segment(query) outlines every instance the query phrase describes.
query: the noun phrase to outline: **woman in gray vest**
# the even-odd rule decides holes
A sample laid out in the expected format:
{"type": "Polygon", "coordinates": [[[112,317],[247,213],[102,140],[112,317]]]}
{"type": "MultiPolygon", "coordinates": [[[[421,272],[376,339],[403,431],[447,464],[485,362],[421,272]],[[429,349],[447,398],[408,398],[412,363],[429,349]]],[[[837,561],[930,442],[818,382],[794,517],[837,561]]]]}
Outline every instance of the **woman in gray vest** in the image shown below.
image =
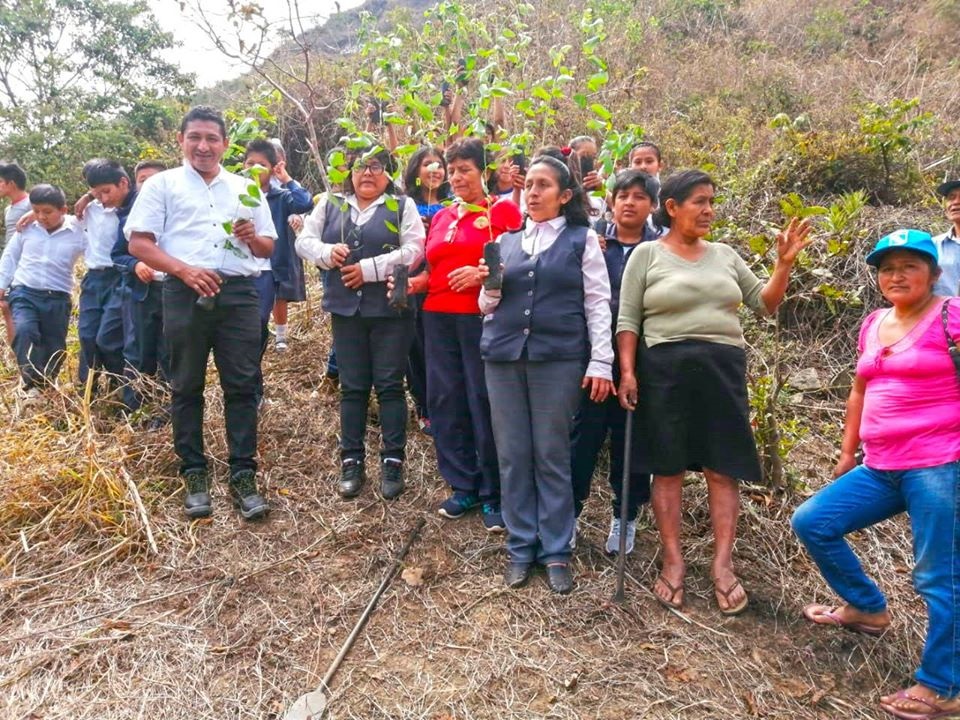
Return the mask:
{"type": "Polygon", "coordinates": [[[403,384],[407,355],[413,336],[414,320],[411,310],[396,311],[388,305],[386,279],[396,265],[415,266],[423,257],[424,229],[413,200],[398,194],[390,175],[397,171],[390,152],[365,148],[349,152],[347,160],[352,172],[345,182],[345,194],[320,198],[296,242],[297,254],[328,272],[324,274],[323,309],[332,314],[334,345],[337,351],[341,392],[341,476],[339,491],[344,498],[358,495],[365,480],[364,443],[370,387],[376,388],[383,442],[381,453],[381,492],[385,499],[395,498],[404,490],[403,463],[405,455],[407,410],[403,384]]]}
{"type": "MultiPolygon", "coordinates": [[[[569,565],[574,518],[569,439],[582,388],[589,389],[591,400],[602,402],[613,392],[610,295],[609,277],[597,236],[590,228],[589,202],[572,169],[553,157],[541,156],[534,160],[526,176],[524,192],[528,216],[524,229],[500,237],[503,270],[502,289],[481,291],[480,308],[485,317],[481,344],[501,477],[502,511],[508,533],[509,562],[504,583],[515,588],[527,581],[535,562],[546,567],[547,584],[553,592],[566,593],[573,589],[569,565]]],[[[481,276],[487,276],[490,270],[481,263],[481,276]]]]}

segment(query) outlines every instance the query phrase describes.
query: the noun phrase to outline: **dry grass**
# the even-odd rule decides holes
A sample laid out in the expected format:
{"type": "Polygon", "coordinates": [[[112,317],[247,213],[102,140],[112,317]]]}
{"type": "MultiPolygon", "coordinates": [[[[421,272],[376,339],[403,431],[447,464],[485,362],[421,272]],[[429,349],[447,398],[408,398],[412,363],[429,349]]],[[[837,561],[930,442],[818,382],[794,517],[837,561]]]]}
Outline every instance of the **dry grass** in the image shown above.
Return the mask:
{"type": "MultiPolygon", "coordinates": [[[[295,697],[317,685],[418,516],[429,518],[405,565],[423,570],[422,585],[395,580],[333,684],[329,718],[791,718],[874,718],[877,693],[907,683],[923,638],[923,612],[909,584],[909,540],[903,522],[888,523],[855,539],[869,569],[890,592],[897,625],[881,641],[808,626],[797,619],[801,603],[831,597],[789,531],[791,501],[748,490],[737,555],[753,602],[746,616],[726,620],[716,611],[709,582],[709,524],[702,482],[690,482],[685,515],[689,610],[683,615],[663,611],[647,590],[656,575],[656,537],[646,514],[631,563],[626,606],[612,605],[613,567],[601,550],[608,522],[609,492],[602,480],[588,507],[575,563],[577,589],[565,599],[551,595],[539,578],[520,591],[504,591],[500,579],[504,558],[501,539],[484,534],[478,517],[446,522],[431,511],[444,495],[429,438],[411,432],[409,492],[388,505],[368,486],[357,501],[344,502],[334,494],[337,395],[321,379],[329,339],[321,319],[300,313],[296,338],[287,356],[267,355],[268,396],[274,401],[262,415],[262,477],[274,510],[266,523],[242,523],[217,484],[214,518],[190,524],[182,518],[168,429],[147,432],[117,421],[103,404],[87,410],[70,389],[50,394],[42,407],[12,407],[0,445],[0,525],[3,564],[0,582],[0,715],[6,718],[117,720],[131,718],[276,718],[295,697]],[[148,513],[142,519],[122,473],[132,477],[148,513]],[[158,548],[155,555],[146,536],[148,524],[158,548]]],[[[809,438],[793,470],[822,480],[832,439],[809,438]]],[[[224,458],[218,391],[210,391],[208,444],[214,457],[224,458]]],[[[13,398],[13,372],[5,369],[2,396],[13,398]]],[[[827,398],[810,412],[836,413],[836,400],[827,398]]]]}

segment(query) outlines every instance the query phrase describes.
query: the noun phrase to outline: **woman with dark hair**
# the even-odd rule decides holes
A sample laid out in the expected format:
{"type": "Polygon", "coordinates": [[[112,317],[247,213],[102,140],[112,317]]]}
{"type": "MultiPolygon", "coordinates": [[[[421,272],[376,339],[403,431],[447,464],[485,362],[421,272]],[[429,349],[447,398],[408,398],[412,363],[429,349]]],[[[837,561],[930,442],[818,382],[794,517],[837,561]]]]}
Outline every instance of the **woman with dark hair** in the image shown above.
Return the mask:
{"type": "Polygon", "coordinates": [[[413,316],[410,310],[396,311],[387,304],[386,279],[396,265],[415,266],[422,259],[424,231],[413,200],[397,194],[390,174],[397,171],[391,154],[383,149],[372,153],[369,148],[350,151],[346,158],[352,174],[345,181],[345,194],[320,197],[295,244],[299,256],[327,271],[324,275],[323,309],[332,314],[334,345],[340,358],[339,371],[341,394],[341,475],[339,491],[344,498],[358,495],[365,479],[365,438],[368,401],[371,387],[376,388],[383,441],[381,453],[381,493],[386,500],[397,497],[404,489],[403,463],[405,456],[407,413],[403,384],[409,346],[413,336],[413,316]]]}
{"type": "MultiPolygon", "coordinates": [[[[602,402],[613,392],[610,293],[607,270],[596,234],[590,227],[588,199],[568,166],[550,156],[534,158],[525,178],[525,195],[528,219],[523,229],[500,237],[503,270],[502,289],[480,290],[480,308],[485,316],[480,350],[484,361],[500,470],[503,515],[508,533],[509,562],[504,581],[511,588],[526,583],[535,562],[545,566],[548,586],[556,593],[569,593],[573,586],[569,563],[574,522],[574,504],[570,460],[570,435],[582,388],[587,390],[591,401],[602,402]]],[[[489,268],[481,262],[480,276],[488,276],[489,268]]]]}
{"type": "Polygon", "coordinates": [[[427,271],[409,279],[409,292],[427,292],[422,308],[427,363],[427,401],[440,473],[453,492],[438,510],[446,518],[459,518],[472,509],[482,508],[484,526],[491,532],[502,532],[499,476],[483,367],[479,350],[482,327],[478,302],[481,280],[478,264],[485,245],[506,231],[521,224],[520,210],[510,200],[491,200],[486,190],[487,160],[483,141],[475,138],[457,141],[445,153],[454,202],[434,215],[426,243],[427,271]]]}
{"type": "Polygon", "coordinates": [[[444,203],[450,198],[450,184],[447,178],[446,162],[440,150],[430,147],[423,147],[414,153],[407,165],[403,178],[403,186],[408,196],[414,200],[426,232],[429,233],[430,225],[434,216],[444,207],[444,203]]]}
{"type": "MultiPolygon", "coordinates": [[[[575,421],[572,446],[572,475],[574,492],[575,514],[579,517],[589,493],[598,455],[609,433],[611,438],[609,473],[608,479],[613,493],[611,524],[606,543],[607,553],[618,553],[621,531],[627,534],[626,553],[633,552],[635,542],[636,518],[640,504],[649,501],[650,475],[632,469],[626,527],[621,528],[621,508],[626,414],[614,395],[598,405],[584,394],[575,421]]],[[[659,189],[659,183],[647,173],[630,169],[617,173],[611,193],[612,222],[606,223],[603,253],[611,288],[611,310],[614,323],[618,312],[622,278],[625,266],[631,255],[642,243],[656,240],[660,234],[647,223],[659,189]]],[[[614,361],[613,378],[615,384],[619,383],[619,367],[614,361]]],[[[610,333],[612,343],[616,328],[611,324],[610,333]]]]}
{"type": "Polygon", "coordinates": [[[803,616],[812,623],[875,636],[882,636],[892,621],[883,593],[867,575],[844,536],[905,512],[909,515],[915,559],[913,583],[927,606],[928,626],[915,686],[880,698],[881,709],[903,720],[960,717],[960,497],[960,387],[949,347],[960,337],[960,305],[937,294],[936,285],[941,273],[936,245],[928,233],[904,228],[881,239],[865,261],[876,269],[878,288],[890,306],[873,311],[863,322],[859,335],[856,375],[849,396],[840,456],[830,483],[796,510],[791,524],[829,585],[843,601],[840,605],[811,604],[803,608],[803,616]],[[862,441],[864,456],[859,464],[855,456],[862,441]]]}
{"type": "Polygon", "coordinates": [[[632,253],[623,276],[617,338],[621,377],[618,394],[622,406],[633,411],[639,398],[646,432],[637,438],[636,470],[653,473],[652,506],[661,539],[662,571],[653,589],[660,603],[676,609],[683,606],[685,568],[680,541],[682,487],[685,470],[702,471],[706,478],[714,537],[714,555],[711,571],[718,608],[725,615],[739,614],[748,606],[748,596],[734,572],[732,554],[739,511],[738,480],[760,482],[761,472],[751,428],[747,401],[745,344],[737,312],[742,303],[761,315],[773,314],[785,295],[792,266],[799,252],[809,244],[810,225],[795,219],[777,236],[777,261],[766,284],[757,278],[731,246],[705,240],[714,219],[715,183],[706,173],[689,169],[671,176],[661,189],[657,223],[669,231],[656,242],[644,243],[632,253]]]}
{"type": "MultiPolygon", "coordinates": [[[[450,186],[446,176],[446,163],[440,151],[431,147],[423,147],[410,158],[403,179],[407,193],[414,201],[427,234],[433,218],[450,199],[450,186]]],[[[425,340],[422,311],[423,297],[421,293],[410,296],[415,315],[415,335],[409,351],[407,381],[414,403],[420,429],[428,435],[432,435],[432,427],[427,405],[425,340]]],[[[425,266],[422,262],[415,272],[421,272],[425,266]]]]}

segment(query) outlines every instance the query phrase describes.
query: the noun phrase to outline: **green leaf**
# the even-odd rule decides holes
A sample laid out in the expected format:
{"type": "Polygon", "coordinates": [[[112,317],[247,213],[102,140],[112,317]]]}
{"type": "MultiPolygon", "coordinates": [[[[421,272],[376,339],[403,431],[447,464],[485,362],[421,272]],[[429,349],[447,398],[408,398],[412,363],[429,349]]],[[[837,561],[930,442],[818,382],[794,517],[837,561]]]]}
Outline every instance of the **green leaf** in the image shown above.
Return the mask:
{"type": "Polygon", "coordinates": [[[261,198],[262,196],[260,187],[256,184],[252,183],[247,186],[247,194],[254,198],[261,198]]]}
{"type": "Polygon", "coordinates": [[[260,202],[256,199],[248,196],[240,196],[239,199],[240,203],[247,207],[255,208],[260,206],[260,202]]]}
{"type": "Polygon", "coordinates": [[[394,224],[389,221],[385,221],[385,225],[390,231],[395,233],[399,233],[398,229],[394,224]]]}
{"type": "Polygon", "coordinates": [[[586,109],[587,103],[587,99],[585,95],[580,93],[574,95],[573,99],[576,104],[582,109],[586,109]]]}
{"type": "Polygon", "coordinates": [[[396,197],[392,196],[386,196],[384,202],[385,206],[392,212],[398,212],[399,208],[399,203],[396,197]]]}
{"type": "Polygon", "coordinates": [[[594,74],[590,77],[587,83],[588,89],[592,92],[596,92],[603,86],[607,84],[608,80],[608,74],[604,72],[594,74]]]}
{"type": "Polygon", "coordinates": [[[226,221],[222,223],[222,227],[228,235],[233,235],[233,221],[226,221]]]}
{"type": "Polygon", "coordinates": [[[532,94],[537,98],[545,102],[550,102],[552,98],[549,92],[547,92],[542,86],[538,86],[533,89],[532,94]]]}
{"type": "Polygon", "coordinates": [[[598,116],[605,121],[609,121],[613,115],[604,106],[598,103],[594,103],[590,105],[590,109],[598,116]]]}

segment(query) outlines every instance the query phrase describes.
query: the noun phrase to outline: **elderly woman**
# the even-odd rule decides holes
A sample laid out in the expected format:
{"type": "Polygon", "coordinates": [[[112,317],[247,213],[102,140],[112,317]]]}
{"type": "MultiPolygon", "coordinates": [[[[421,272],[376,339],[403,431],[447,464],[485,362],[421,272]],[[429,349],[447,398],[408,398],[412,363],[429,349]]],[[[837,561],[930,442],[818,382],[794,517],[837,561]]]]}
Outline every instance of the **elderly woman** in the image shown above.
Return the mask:
{"type": "Polygon", "coordinates": [[[388,305],[385,280],[397,265],[415,266],[423,256],[424,229],[413,200],[397,194],[390,174],[396,171],[392,155],[379,148],[355,149],[346,157],[352,172],[345,182],[345,195],[320,198],[295,243],[299,256],[329,272],[324,275],[323,309],[332,314],[334,346],[340,357],[341,412],[341,477],[338,491],[345,499],[359,494],[365,479],[365,440],[368,403],[371,388],[376,388],[383,442],[381,453],[381,493],[386,500],[398,497],[405,488],[403,465],[405,457],[407,413],[403,382],[408,352],[414,333],[414,318],[411,310],[397,311],[388,305]]]}
{"type": "Polygon", "coordinates": [[[929,617],[927,637],[914,687],[881,698],[881,707],[895,717],[907,719],[960,717],[960,469],[960,386],[949,348],[960,335],[960,306],[937,295],[933,290],[940,275],[937,250],[929,234],[914,230],[901,230],[881,239],[866,261],[876,268],[880,292],[892,306],[871,312],[860,329],[855,380],[850,393],[840,457],[833,474],[836,479],[799,507],[793,518],[794,530],[843,604],[839,606],[807,605],[802,613],[810,622],[880,636],[891,622],[884,595],[864,571],[844,536],[906,511],[910,517],[915,555],[914,584],[927,605],[929,617]],[[854,457],[861,442],[864,453],[862,465],[854,457]]]}
{"type": "Polygon", "coordinates": [[[654,474],[651,501],[661,540],[662,570],[653,590],[660,603],[676,609],[683,606],[685,569],[680,542],[682,484],[686,469],[702,471],[706,478],[714,537],[714,555],[711,570],[717,604],[723,615],[739,614],[747,607],[748,597],[734,572],[732,557],[739,508],[738,481],[759,482],[761,473],[750,424],[745,377],[746,359],[738,309],[742,303],[758,314],[772,314],[784,298],[791,268],[799,252],[808,244],[809,226],[794,219],[777,238],[777,261],[766,284],[755,276],[735,250],[724,244],[705,240],[714,218],[714,182],[704,172],[688,170],[672,175],[662,186],[656,223],[669,230],[665,236],[634,249],[623,274],[617,340],[621,379],[618,394],[622,406],[632,411],[639,397],[649,446],[637,454],[638,471],[654,474]],[[638,384],[637,349],[642,336],[638,384]]]}

